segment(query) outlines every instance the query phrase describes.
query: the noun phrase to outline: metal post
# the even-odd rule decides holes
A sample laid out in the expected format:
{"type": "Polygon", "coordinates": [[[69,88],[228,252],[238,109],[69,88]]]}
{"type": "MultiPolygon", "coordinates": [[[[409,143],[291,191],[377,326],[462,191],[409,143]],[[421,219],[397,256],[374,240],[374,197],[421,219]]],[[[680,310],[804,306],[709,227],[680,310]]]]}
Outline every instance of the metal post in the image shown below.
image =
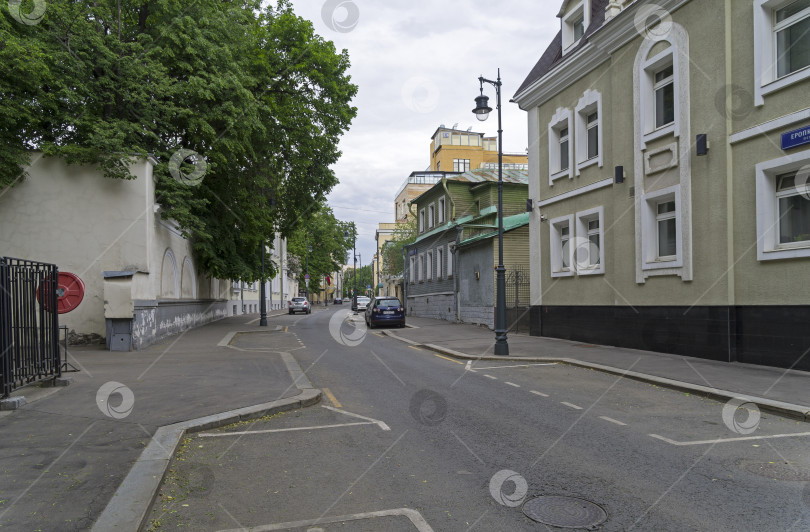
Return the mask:
{"type": "Polygon", "coordinates": [[[265,255],[266,249],[265,242],[261,241],[261,274],[260,297],[260,317],[259,326],[267,326],[266,292],[265,281],[265,255]]]}
{"type": "Polygon", "coordinates": [[[307,241],[306,239],[307,244],[306,263],[305,289],[305,296],[307,301],[309,301],[309,294],[308,287],[309,281],[308,258],[309,253],[311,249],[308,243],[309,241],[309,235],[307,235],[307,241]]]}
{"type": "Polygon", "coordinates": [[[501,99],[501,86],[500,69],[498,69],[498,76],[496,81],[489,80],[481,76],[479,80],[481,87],[481,95],[476,98],[476,108],[472,111],[481,120],[485,120],[491,110],[487,104],[488,98],[483,95],[483,83],[488,83],[494,86],[496,90],[496,104],[498,115],[498,244],[499,248],[498,255],[496,296],[495,323],[495,333],[496,339],[494,347],[494,355],[508,356],[509,352],[507,337],[505,312],[506,302],[505,287],[506,289],[505,270],[503,262],[503,160],[503,137],[501,99]]]}

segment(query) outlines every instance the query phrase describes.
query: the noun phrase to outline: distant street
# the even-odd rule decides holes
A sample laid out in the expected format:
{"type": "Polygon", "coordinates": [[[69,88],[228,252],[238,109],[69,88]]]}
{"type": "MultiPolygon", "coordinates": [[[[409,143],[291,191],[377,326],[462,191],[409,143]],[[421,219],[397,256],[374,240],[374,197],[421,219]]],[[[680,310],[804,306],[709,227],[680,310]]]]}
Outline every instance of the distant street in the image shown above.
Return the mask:
{"type": "MultiPolygon", "coordinates": [[[[279,316],[270,319],[313,385],[325,393],[319,405],[221,429],[194,434],[179,450],[149,519],[156,530],[229,530],[233,529],[318,531],[323,530],[564,530],[529,520],[520,509],[536,496],[570,496],[594,502],[598,508],[584,503],[578,512],[561,505],[558,519],[592,519],[604,530],[807,530],[810,524],[808,436],[789,435],[808,431],[808,425],[762,412],[756,433],[747,433],[747,423],[756,419],[724,420],[722,403],[594,371],[558,364],[477,361],[470,364],[414,347],[370,329],[357,346],[341,345],[330,333],[330,318],[349,307],[316,308],[311,315],[279,316]]],[[[343,344],[354,344],[352,327],[343,324],[343,344]]]]}

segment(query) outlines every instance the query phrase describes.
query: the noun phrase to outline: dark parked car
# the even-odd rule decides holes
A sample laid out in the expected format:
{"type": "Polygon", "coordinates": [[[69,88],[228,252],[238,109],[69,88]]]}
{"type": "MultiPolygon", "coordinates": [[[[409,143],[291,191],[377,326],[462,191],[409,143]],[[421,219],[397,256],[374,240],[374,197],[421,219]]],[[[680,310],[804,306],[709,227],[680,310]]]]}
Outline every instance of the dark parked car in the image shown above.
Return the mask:
{"type": "Polygon", "coordinates": [[[343,302],[341,298],[338,298],[334,299],[334,305],[342,305],[343,302]]]}
{"type": "Polygon", "coordinates": [[[365,322],[371,329],[378,325],[395,325],[401,327],[405,327],[405,311],[399,299],[395,297],[377,297],[368,306],[365,312],[365,322]]]}
{"type": "Polygon", "coordinates": [[[290,301],[288,302],[288,306],[289,314],[293,314],[297,312],[303,312],[307,314],[311,314],[311,308],[310,304],[306,298],[302,297],[295,297],[290,301]]]}

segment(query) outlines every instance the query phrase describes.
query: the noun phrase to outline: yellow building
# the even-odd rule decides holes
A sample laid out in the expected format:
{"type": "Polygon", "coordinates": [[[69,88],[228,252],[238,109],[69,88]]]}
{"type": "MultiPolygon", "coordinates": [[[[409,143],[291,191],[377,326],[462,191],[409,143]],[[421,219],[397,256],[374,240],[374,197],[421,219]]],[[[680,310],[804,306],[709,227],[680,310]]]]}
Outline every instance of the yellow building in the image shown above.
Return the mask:
{"type": "MultiPolygon", "coordinates": [[[[478,168],[497,169],[498,161],[498,154],[497,137],[485,137],[483,133],[473,132],[471,127],[465,131],[461,131],[454,128],[447,128],[442,125],[433,133],[430,148],[430,171],[463,172],[478,168]]],[[[528,170],[528,154],[503,153],[503,169],[528,170]]]]}

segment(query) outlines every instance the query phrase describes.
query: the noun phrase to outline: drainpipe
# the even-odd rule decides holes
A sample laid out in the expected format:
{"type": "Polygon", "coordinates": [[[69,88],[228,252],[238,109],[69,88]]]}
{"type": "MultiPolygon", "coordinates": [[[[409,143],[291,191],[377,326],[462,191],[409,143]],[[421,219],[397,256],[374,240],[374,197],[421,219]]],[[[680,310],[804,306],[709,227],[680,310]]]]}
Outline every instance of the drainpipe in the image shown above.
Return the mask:
{"type": "Polygon", "coordinates": [[[455,204],[453,199],[448,190],[446,182],[447,181],[445,175],[442,178],[442,185],[447,197],[449,198],[451,205],[451,215],[450,219],[454,221],[456,217],[455,214],[455,204]]]}
{"type": "Polygon", "coordinates": [[[456,321],[461,323],[460,314],[460,267],[459,260],[460,254],[459,245],[461,238],[463,229],[460,225],[457,229],[456,242],[453,252],[454,257],[453,261],[454,271],[454,288],[456,303],[456,321]]]}
{"type": "Polygon", "coordinates": [[[733,129],[733,117],[730,111],[733,107],[732,62],[731,54],[732,46],[732,0],[726,0],[724,8],[725,28],[725,96],[726,118],[725,125],[726,131],[725,146],[726,168],[726,208],[727,226],[726,230],[727,246],[727,276],[728,333],[728,362],[737,362],[737,351],[736,304],[734,232],[734,187],[733,152],[729,137],[733,129]]]}

